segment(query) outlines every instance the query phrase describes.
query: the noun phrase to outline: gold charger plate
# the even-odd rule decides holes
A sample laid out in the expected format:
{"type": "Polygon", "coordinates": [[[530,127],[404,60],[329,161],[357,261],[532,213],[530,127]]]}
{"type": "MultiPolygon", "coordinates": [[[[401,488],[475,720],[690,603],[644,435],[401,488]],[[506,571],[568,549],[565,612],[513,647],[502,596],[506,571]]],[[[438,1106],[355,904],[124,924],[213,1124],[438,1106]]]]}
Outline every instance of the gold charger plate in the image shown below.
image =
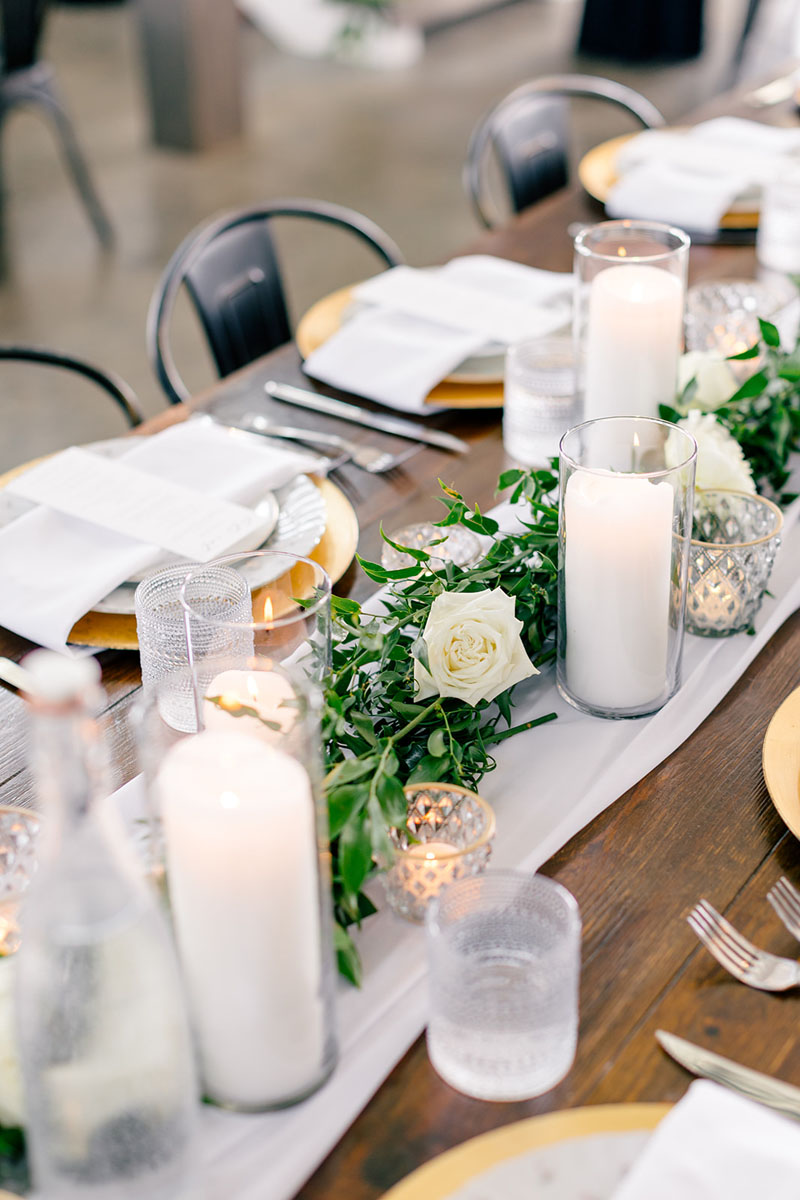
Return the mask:
{"type": "MultiPolygon", "coordinates": [[[[306,358],[340,328],[344,312],[352,302],[353,286],[341,289],[325,297],[312,306],[300,320],[296,328],[295,341],[302,358],[306,358]]],[[[486,381],[470,383],[445,380],[432,389],[426,398],[427,404],[457,409],[481,408],[497,408],[503,406],[503,384],[499,381],[486,381]]]]}
{"type": "MultiPolygon", "coordinates": [[[[328,479],[311,475],[312,481],[321,493],[326,503],[327,515],[325,530],[318,544],[308,557],[324,568],[334,584],[344,575],[356,552],[359,533],[358,521],[354,509],[342,491],[328,479]]],[[[69,643],[121,650],[138,650],[135,615],[102,613],[91,611],[80,619],[73,627],[67,639],[69,643]]],[[[0,489],[4,488],[16,477],[42,460],[38,459],[12,469],[0,476],[0,489]]],[[[270,595],[270,587],[264,587],[253,594],[254,605],[259,604],[262,612],[265,598],[270,595]]],[[[275,615],[281,615],[276,595],[275,615]]]]}
{"type": "Polygon", "coordinates": [[[800,688],[796,688],[783,702],[775,712],[768,726],[763,743],[762,756],[763,774],[768,791],[774,805],[785,824],[800,839],[800,688]]]}
{"type": "MultiPolygon", "coordinates": [[[[601,143],[587,152],[580,161],[578,171],[580,182],[588,194],[604,204],[611,188],[618,180],[616,165],[617,157],[622,147],[638,134],[630,133],[613,138],[601,143]]],[[[759,213],[732,211],[725,214],[720,221],[721,228],[750,230],[758,227],[759,213]]]]}
{"type": "Polygon", "coordinates": [[[416,1170],[385,1193],[383,1200],[443,1200],[477,1175],[502,1162],[534,1149],[558,1142],[599,1134],[652,1130],[673,1106],[665,1103],[637,1103],[613,1105],[597,1105],[550,1113],[520,1121],[477,1137],[440,1155],[416,1170]]]}

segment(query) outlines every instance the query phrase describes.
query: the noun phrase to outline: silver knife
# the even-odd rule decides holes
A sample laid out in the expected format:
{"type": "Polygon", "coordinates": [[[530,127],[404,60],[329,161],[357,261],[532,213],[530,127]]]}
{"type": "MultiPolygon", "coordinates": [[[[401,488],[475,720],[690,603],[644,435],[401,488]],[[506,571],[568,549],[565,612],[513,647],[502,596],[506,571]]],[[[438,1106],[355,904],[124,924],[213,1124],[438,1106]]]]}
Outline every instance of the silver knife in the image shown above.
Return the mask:
{"type": "Polygon", "coordinates": [[[265,391],[271,398],[358,424],[406,439],[420,441],[457,453],[466,453],[470,447],[463,440],[445,431],[430,428],[417,422],[364,410],[354,405],[290,385],[270,380],[264,384],[265,391]]]}
{"type": "Polygon", "coordinates": [[[662,1030],[656,1030],[655,1036],[662,1048],[673,1058],[693,1074],[707,1078],[796,1119],[800,1119],[800,1088],[738,1064],[704,1048],[699,1047],[684,1039],[662,1030]]]}

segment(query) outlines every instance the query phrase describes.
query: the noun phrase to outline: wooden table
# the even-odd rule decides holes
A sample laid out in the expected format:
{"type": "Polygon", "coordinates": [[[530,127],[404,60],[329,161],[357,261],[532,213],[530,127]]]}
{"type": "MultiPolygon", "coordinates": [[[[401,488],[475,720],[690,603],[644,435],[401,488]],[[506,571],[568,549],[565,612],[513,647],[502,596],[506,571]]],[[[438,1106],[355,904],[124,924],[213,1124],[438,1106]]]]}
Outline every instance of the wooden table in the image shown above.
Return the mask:
{"type": "MultiPolygon", "coordinates": [[[[800,612],[784,625],[716,710],[678,751],[575,837],[543,868],[577,895],[584,921],[580,1040],[576,1063],[566,1080],[547,1095],[529,1102],[491,1105],[458,1095],[434,1075],[420,1038],[300,1194],[306,1200],[371,1200],[423,1161],[476,1134],[526,1116],[579,1105],[628,1100],[676,1100],[691,1079],[658,1049],[652,1034],[659,1025],[800,1086],[800,996],[763,994],[734,983],[698,944],[684,918],[699,896],[706,896],[756,942],[778,953],[794,955],[798,949],[763,899],[768,889],[783,872],[800,884],[800,851],[773,809],[762,780],[760,750],[768,718],[800,680],[800,612]]],[[[461,458],[426,448],[393,477],[374,477],[348,469],[344,474],[362,526],[361,553],[378,556],[380,520],[390,527],[431,517],[437,474],[486,506],[503,461],[498,413],[444,414],[435,421],[469,440],[472,453],[461,458]]],[[[569,270],[571,254],[567,223],[596,216],[593,206],[578,192],[565,192],[529,211],[504,230],[484,235],[469,249],[499,254],[540,267],[569,270]]],[[[288,346],[214,387],[194,403],[229,417],[252,406],[266,377],[304,383],[295,349],[288,346]]],[[[131,654],[107,653],[102,656],[113,750],[123,781],[137,770],[125,717],[139,682],[138,659],[131,654]]],[[[30,782],[20,739],[22,700],[7,689],[0,690],[0,803],[31,803],[30,782]]],[[[752,247],[701,247],[691,252],[691,278],[752,277],[756,265],[752,247]]],[[[372,585],[351,570],[340,587],[359,597],[369,593],[372,585]]],[[[27,647],[20,639],[0,630],[0,653],[18,657],[27,647]]],[[[186,414],[174,410],[146,427],[145,433],[186,414]]],[[[531,739],[531,781],[535,796],[535,741],[531,739]]],[[[308,416],[296,410],[293,425],[308,416]]]]}

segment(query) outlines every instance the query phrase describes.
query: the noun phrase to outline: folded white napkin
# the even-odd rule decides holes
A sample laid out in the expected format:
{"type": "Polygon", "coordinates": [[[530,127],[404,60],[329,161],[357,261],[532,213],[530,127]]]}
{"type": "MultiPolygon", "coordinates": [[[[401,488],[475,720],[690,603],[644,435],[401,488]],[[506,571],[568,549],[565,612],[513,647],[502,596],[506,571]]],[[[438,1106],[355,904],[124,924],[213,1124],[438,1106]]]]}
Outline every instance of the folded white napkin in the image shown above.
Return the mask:
{"type": "Polygon", "coordinates": [[[723,215],[739,200],[758,206],[762,188],[800,164],[800,130],[775,128],[744,119],[725,117],[702,123],[686,131],[650,130],[634,137],[620,150],[616,163],[618,181],[610,190],[605,206],[609,216],[665,220],[699,232],[714,233],[723,215]]]}
{"type": "MultiPolygon", "coordinates": [[[[0,530],[0,624],[18,634],[55,650],[66,651],[66,639],[74,623],[113,588],[163,559],[163,551],[158,547],[38,505],[0,530]]],[[[255,437],[232,437],[223,428],[200,421],[187,421],[152,437],[132,439],[123,460],[130,466],[215,497],[244,504],[256,502],[266,491],[281,487],[299,474],[313,469],[320,462],[315,455],[287,450],[255,437]]]]}
{"type": "Polygon", "coordinates": [[[703,1080],[692,1083],[684,1099],[663,1119],[620,1188],[614,1194],[613,1200],[794,1200],[800,1196],[800,1124],[717,1085],[703,1080]]]}
{"type": "Polygon", "coordinates": [[[490,345],[501,355],[505,346],[524,337],[549,333],[565,325],[570,318],[571,275],[548,272],[489,256],[466,256],[437,269],[421,270],[398,266],[355,288],[355,301],[364,308],[344,320],[339,330],[305,360],[304,369],[312,377],[395,408],[411,411],[435,411],[424,402],[431,389],[472,354],[490,345]]]}

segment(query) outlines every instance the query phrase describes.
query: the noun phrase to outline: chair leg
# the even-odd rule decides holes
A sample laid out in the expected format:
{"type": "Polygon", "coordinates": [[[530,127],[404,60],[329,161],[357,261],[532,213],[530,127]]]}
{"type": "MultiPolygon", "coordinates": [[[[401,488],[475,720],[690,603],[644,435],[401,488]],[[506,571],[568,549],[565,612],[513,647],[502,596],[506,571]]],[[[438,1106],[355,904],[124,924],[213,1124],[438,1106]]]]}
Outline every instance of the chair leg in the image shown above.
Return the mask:
{"type": "Polygon", "coordinates": [[[114,231],[96,191],[85,159],[82,153],[71,122],[61,101],[49,70],[41,70],[46,64],[38,64],[35,77],[26,79],[24,87],[19,88],[13,98],[14,103],[26,103],[38,105],[49,115],[59,139],[67,168],[79,193],[101,245],[107,248],[114,244],[114,231]]]}

